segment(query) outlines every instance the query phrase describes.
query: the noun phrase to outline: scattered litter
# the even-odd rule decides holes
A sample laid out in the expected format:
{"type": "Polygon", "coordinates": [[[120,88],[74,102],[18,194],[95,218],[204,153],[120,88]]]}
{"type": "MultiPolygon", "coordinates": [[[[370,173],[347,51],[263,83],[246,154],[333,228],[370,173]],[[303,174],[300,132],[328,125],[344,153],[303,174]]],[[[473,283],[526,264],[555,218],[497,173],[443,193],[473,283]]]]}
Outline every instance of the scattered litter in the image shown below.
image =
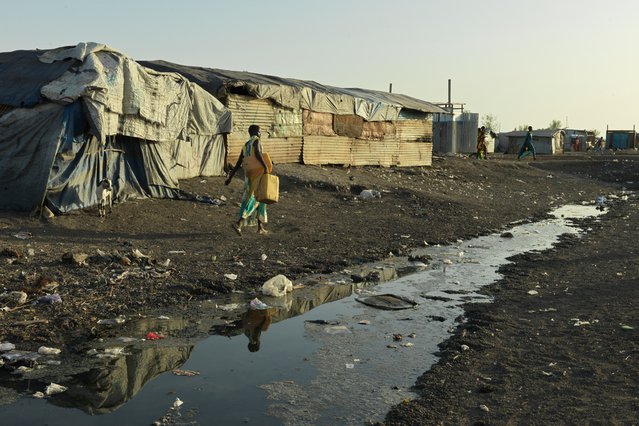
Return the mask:
{"type": "Polygon", "coordinates": [[[231,303],[233,304],[220,305],[216,305],[216,308],[225,311],[233,311],[241,308],[242,306],[241,304],[237,303],[231,303]]]}
{"type": "Polygon", "coordinates": [[[30,232],[24,231],[22,231],[15,234],[13,234],[13,237],[20,239],[28,239],[32,238],[32,234],[30,232]]]}
{"type": "Polygon", "coordinates": [[[337,321],[332,321],[320,319],[316,320],[305,320],[305,322],[314,324],[327,325],[337,325],[340,323],[337,321]]]}
{"type": "Polygon", "coordinates": [[[416,337],[416,333],[413,332],[413,333],[408,334],[409,339],[410,338],[414,338],[416,337]]]}
{"type": "Polygon", "coordinates": [[[634,327],[628,325],[622,324],[621,325],[621,329],[626,330],[634,330],[634,327]]]}
{"type": "Polygon", "coordinates": [[[139,339],[131,337],[118,337],[116,340],[123,343],[129,343],[134,342],[139,340],[139,339]]]}
{"type": "Polygon", "coordinates": [[[182,250],[172,250],[167,252],[169,253],[167,254],[186,254],[186,251],[182,250]]]}
{"type": "Polygon", "coordinates": [[[394,333],[393,336],[392,335],[394,341],[399,341],[403,340],[403,335],[399,333],[394,333]]]}
{"type": "Polygon", "coordinates": [[[35,398],[41,399],[45,397],[45,394],[43,392],[37,391],[31,396],[35,398]]]}
{"type": "Polygon", "coordinates": [[[46,395],[48,396],[64,392],[68,389],[67,387],[54,383],[50,383],[47,387],[45,391],[46,395]]]}
{"type": "Polygon", "coordinates": [[[406,343],[402,343],[401,346],[406,347],[413,347],[414,345],[414,343],[410,342],[404,342],[406,343]]]}
{"type": "Polygon", "coordinates": [[[490,412],[490,410],[486,405],[482,404],[480,406],[479,404],[479,409],[485,412],[490,412]]]}
{"type": "Polygon", "coordinates": [[[364,200],[368,199],[377,198],[381,198],[381,194],[380,191],[376,190],[370,190],[366,189],[368,190],[362,190],[359,195],[359,198],[364,200]]]}
{"type": "Polygon", "coordinates": [[[236,275],[238,274],[227,273],[229,274],[224,274],[224,277],[230,280],[236,280],[238,276],[236,275]]]}
{"type": "Polygon", "coordinates": [[[267,255],[265,254],[261,254],[261,259],[263,262],[267,259],[267,255]]]}
{"type": "Polygon", "coordinates": [[[170,318],[170,317],[163,315],[156,317],[161,320],[169,320],[170,318]]]}
{"type": "Polygon", "coordinates": [[[537,295],[538,293],[538,291],[534,290],[530,290],[526,293],[529,295],[537,295]]]}
{"type": "Polygon", "coordinates": [[[606,200],[605,196],[597,196],[595,201],[597,205],[598,204],[603,204],[607,201],[606,200]]]}
{"type": "Polygon", "coordinates": [[[389,348],[396,348],[399,346],[392,344],[390,344],[385,347],[389,348]]]}
{"type": "Polygon", "coordinates": [[[268,308],[268,305],[261,301],[257,298],[255,298],[249,302],[249,308],[253,310],[263,310],[268,308]]]}
{"type": "Polygon", "coordinates": [[[38,349],[38,353],[42,355],[56,355],[60,354],[61,350],[60,349],[42,346],[38,349]]]}
{"type": "Polygon", "coordinates": [[[140,259],[146,259],[150,257],[148,255],[144,255],[139,249],[136,248],[132,250],[132,254],[135,258],[140,259]]]}
{"type": "Polygon", "coordinates": [[[285,275],[279,274],[266,281],[263,285],[261,290],[263,294],[276,297],[280,297],[286,295],[286,293],[293,292],[293,286],[291,281],[285,275]]]}
{"type": "Polygon", "coordinates": [[[177,409],[182,405],[183,405],[183,401],[182,401],[178,398],[177,397],[173,404],[172,409],[176,410],[177,409]]]}
{"type": "Polygon", "coordinates": [[[61,296],[57,293],[53,293],[55,294],[48,294],[40,297],[37,301],[42,304],[52,304],[61,303],[62,301],[61,296]]]}
{"type": "Polygon", "coordinates": [[[350,363],[346,363],[345,366],[348,369],[352,369],[354,368],[354,364],[350,363]]]}
{"type": "Polygon", "coordinates": [[[357,323],[363,325],[368,325],[370,324],[370,320],[362,320],[357,323]]]}
{"type": "Polygon", "coordinates": [[[9,342],[2,342],[4,343],[0,343],[0,352],[4,352],[13,350],[15,349],[15,345],[9,342]]]}
{"type": "Polygon", "coordinates": [[[467,351],[471,348],[467,345],[463,344],[460,346],[462,351],[467,351]]]}
{"type": "Polygon", "coordinates": [[[88,254],[80,253],[67,252],[62,255],[62,262],[78,266],[86,266],[87,262],[88,254]]]}
{"type": "Polygon", "coordinates": [[[329,326],[324,328],[324,331],[329,334],[333,335],[340,334],[350,334],[352,333],[348,327],[341,325],[335,325],[333,326],[329,326]]]}
{"type": "Polygon", "coordinates": [[[582,321],[578,318],[572,318],[571,321],[575,321],[573,325],[576,326],[590,325],[591,323],[588,321],[582,321]]]}
{"type": "Polygon", "coordinates": [[[122,316],[118,316],[118,317],[111,319],[101,319],[97,321],[98,324],[103,325],[119,325],[125,323],[126,319],[122,316]]]}
{"type": "Polygon", "coordinates": [[[172,371],[173,374],[179,376],[186,376],[190,377],[193,376],[200,375],[200,373],[199,371],[189,370],[183,370],[177,369],[172,371]]]}
{"type": "Polygon", "coordinates": [[[92,356],[96,355],[98,353],[97,349],[94,348],[89,350],[86,353],[87,355],[92,356]]]}
{"type": "Polygon", "coordinates": [[[396,310],[407,309],[416,307],[418,303],[408,298],[391,294],[382,294],[367,297],[365,298],[356,298],[355,300],[366,305],[381,309],[392,310],[396,310]]]}
{"type": "Polygon", "coordinates": [[[126,355],[124,351],[125,347],[112,347],[110,348],[106,348],[103,353],[97,353],[97,350],[95,354],[98,358],[115,358],[121,355],[126,355]]]}
{"type": "Polygon", "coordinates": [[[546,376],[551,376],[554,374],[551,372],[547,372],[542,370],[542,374],[546,376]]]}
{"type": "Polygon", "coordinates": [[[159,333],[153,332],[148,332],[146,336],[146,339],[151,340],[157,340],[164,339],[165,337],[165,336],[159,333]]]}

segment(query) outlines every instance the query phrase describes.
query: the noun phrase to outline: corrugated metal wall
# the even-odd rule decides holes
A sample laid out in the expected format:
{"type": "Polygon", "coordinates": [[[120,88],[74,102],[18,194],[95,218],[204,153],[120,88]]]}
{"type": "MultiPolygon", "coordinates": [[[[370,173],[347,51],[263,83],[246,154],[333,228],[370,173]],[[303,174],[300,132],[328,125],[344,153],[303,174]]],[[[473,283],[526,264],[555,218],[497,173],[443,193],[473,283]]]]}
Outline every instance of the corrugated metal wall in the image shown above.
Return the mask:
{"type": "Polygon", "coordinates": [[[426,120],[399,120],[395,122],[397,139],[404,141],[409,141],[432,142],[433,134],[433,122],[431,118],[426,120]]]}
{"type": "Polygon", "coordinates": [[[230,94],[226,105],[233,113],[233,131],[228,137],[228,163],[234,164],[244,144],[248,138],[248,127],[252,124],[258,124],[262,130],[262,144],[274,163],[287,163],[302,162],[309,164],[375,165],[384,166],[432,165],[432,155],[433,122],[431,118],[423,119],[405,119],[392,122],[367,122],[355,115],[337,115],[307,111],[296,111],[280,107],[269,100],[230,94]]]}
{"type": "Polygon", "coordinates": [[[454,116],[443,114],[439,115],[433,124],[433,143],[435,152],[448,153],[472,153],[476,151],[477,140],[479,121],[479,114],[473,113],[464,113],[454,116]]]}
{"type": "Polygon", "coordinates": [[[394,165],[398,165],[399,161],[399,142],[390,140],[386,141],[373,141],[358,139],[353,139],[351,143],[351,158],[350,165],[356,166],[371,165],[383,166],[388,167],[394,165]]]}
{"type": "Polygon", "coordinates": [[[429,142],[428,143],[418,142],[400,142],[399,147],[399,157],[397,165],[406,167],[415,166],[432,165],[433,144],[429,142]]]}
{"type": "Polygon", "coordinates": [[[304,137],[304,141],[302,149],[303,155],[303,163],[308,164],[320,165],[327,164],[343,164],[347,165],[351,163],[351,150],[352,138],[336,136],[332,137],[328,136],[313,136],[309,135],[304,137]]]}
{"type": "Polygon", "coordinates": [[[251,97],[234,94],[230,94],[226,105],[233,113],[233,131],[228,137],[228,154],[227,161],[234,165],[243,145],[249,137],[248,132],[248,127],[253,124],[260,125],[264,147],[274,163],[289,163],[300,162],[302,149],[302,111],[297,111],[281,107],[266,99],[258,99],[251,97]]]}
{"type": "Polygon", "coordinates": [[[364,165],[391,166],[432,166],[432,158],[433,144],[428,142],[378,141],[370,141],[345,137],[305,136],[303,146],[303,162],[307,164],[320,165],[330,164],[360,166],[364,165]]]}

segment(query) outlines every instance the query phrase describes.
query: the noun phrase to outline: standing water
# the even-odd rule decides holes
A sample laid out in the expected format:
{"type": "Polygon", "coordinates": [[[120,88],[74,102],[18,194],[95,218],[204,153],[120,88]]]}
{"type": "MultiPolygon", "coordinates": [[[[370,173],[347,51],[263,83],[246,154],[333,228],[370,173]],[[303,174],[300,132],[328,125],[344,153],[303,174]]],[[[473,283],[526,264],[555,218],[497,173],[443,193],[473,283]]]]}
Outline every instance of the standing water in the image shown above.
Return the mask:
{"type": "MultiPolygon", "coordinates": [[[[46,399],[37,399],[30,395],[44,388],[36,382],[8,380],[0,375],[0,385],[17,389],[20,395],[12,403],[0,406],[0,424],[93,425],[147,425],[157,421],[169,424],[311,424],[315,425],[354,424],[381,420],[392,405],[415,396],[410,390],[416,379],[435,362],[438,346],[454,330],[456,318],[464,313],[462,305],[467,302],[491,301],[487,296],[478,294],[478,289],[501,279],[497,271],[512,256],[526,252],[550,249],[561,234],[580,232],[569,219],[592,217],[603,213],[594,206],[566,206],[553,211],[554,218],[539,222],[517,225],[508,230],[513,238],[502,238],[498,233],[448,246],[432,246],[414,252],[432,258],[428,269],[371,287],[359,288],[352,284],[338,283],[316,289],[312,298],[289,299],[273,311],[273,324],[261,333],[259,350],[248,346],[249,341],[240,324],[212,324],[206,317],[196,322],[178,318],[145,319],[136,324],[138,335],[144,330],[161,329],[171,338],[154,342],[120,337],[92,344],[103,357],[81,373],[69,366],[64,383],[69,389],[46,399]],[[355,299],[386,292],[417,301],[418,307],[402,310],[382,310],[360,303],[355,299]],[[220,333],[201,338],[202,333],[220,333]]],[[[0,401],[8,402],[0,387],[0,401]]],[[[129,328],[126,333],[137,334],[129,328]]]]}

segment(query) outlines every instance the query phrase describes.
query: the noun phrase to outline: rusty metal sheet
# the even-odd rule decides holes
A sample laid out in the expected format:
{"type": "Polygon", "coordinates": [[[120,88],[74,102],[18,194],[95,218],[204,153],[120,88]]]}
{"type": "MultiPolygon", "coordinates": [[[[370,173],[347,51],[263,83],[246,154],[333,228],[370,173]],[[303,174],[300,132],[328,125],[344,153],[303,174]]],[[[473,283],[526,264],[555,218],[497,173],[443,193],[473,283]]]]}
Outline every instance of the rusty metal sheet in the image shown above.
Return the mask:
{"type": "Polygon", "coordinates": [[[343,164],[347,165],[351,163],[351,151],[352,139],[347,137],[342,137],[336,136],[332,137],[328,136],[305,136],[303,143],[303,160],[304,164],[312,164],[316,165],[325,164],[343,164]]]}

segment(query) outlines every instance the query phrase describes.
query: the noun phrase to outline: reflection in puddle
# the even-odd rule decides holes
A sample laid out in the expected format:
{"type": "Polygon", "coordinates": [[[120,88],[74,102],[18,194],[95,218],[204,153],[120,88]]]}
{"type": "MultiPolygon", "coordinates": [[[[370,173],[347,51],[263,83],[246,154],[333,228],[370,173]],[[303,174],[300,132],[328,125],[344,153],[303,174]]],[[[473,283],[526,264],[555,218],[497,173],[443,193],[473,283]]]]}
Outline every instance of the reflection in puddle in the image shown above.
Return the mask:
{"type": "MultiPolygon", "coordinates": [[[[151,424],[168,411],[180,415],[180,422],[199,424],[248,422],[258,424],[360,424],[368,420],[381,420],[390,406],[413,396],[409,390],[418,376],[436,360],[437,345],[448,337],[457,317],[463,314],[462,304],[468,301],[489,301],[488,297],[477,293],[480,288],[499,279],[498,268],[507,263],[507,258],[519,253],[550,248],[561,234],[577,232],[568,219],[600,215],[595,206],[571,206],[556,210],[554,219],[515,226],[508,230],[513,238],[503,238],[496,234],[444,247],[428,247],[415,251],[414,256],[431,256],[429,269],[371,287],[355,284],[337,284],[308,287],[282,299],[259,298],[270,306],[269,310],[228,313],[214,306],[197,321],[178,318],[141,320],[120,331],[135,339],[124,343],[118,336],[91,344],[93,348],[125,347],[125,354],[99,364],[94,360],[65,384],[69,390],[46,401],[25,397],[10,405],[2,406],[3,424],[151,424]],[[382,310],[356,302],[355,297],[388,293],[419,302],[417,307],[406,310],[382,310]],[[167,339],[152,342],[138,340],[150,330],[161,332],[167,339]],[[177,368],[200,373],[192,376],[181,376],[169,373],[177,368]],[[169,410],[177,396],[185,403],[177,410],[169,410]]],[[[24,382],[0,379],[5,386],[24,390],[24,382]]]]}

